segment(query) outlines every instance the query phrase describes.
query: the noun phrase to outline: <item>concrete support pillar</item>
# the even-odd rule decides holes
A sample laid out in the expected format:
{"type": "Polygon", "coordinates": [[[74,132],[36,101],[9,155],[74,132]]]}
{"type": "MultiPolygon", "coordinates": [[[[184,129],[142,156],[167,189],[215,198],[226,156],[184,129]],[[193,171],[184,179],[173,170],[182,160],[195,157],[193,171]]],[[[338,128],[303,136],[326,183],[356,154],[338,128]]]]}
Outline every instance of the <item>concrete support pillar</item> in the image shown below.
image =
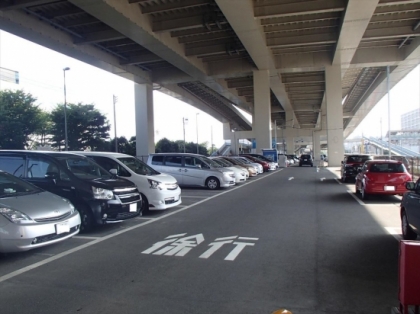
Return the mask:
{"type": "Polygon", "coordinates": [[[257,153],[262,153],[262,149],[267,148],[271,148],[271,132],[270,128],[271,122],[271,110],[270,87],[270,83],[269,72],[270,71],[266,70],[253,71],[254,95],[254,107],[253,126],[253,130],[255,130],[256,148],[257,153]]]}
{"type": "Polygon", "coordinates": [[[231,146],[230,151],[231,149],[232,154],[239,154],[239,135],[237,135],[237,132],[231,129],[231,127],[230,123],[223,123],[223,136],[225,140],[230,140],[231,146]]]}
{"type": "Polygon", "coordinates": [[[295,152],[295,135],[296,133],[294,127],[294,115],[293,111],[286,111],[285,115],[285,119],[284,140],[285,145],[286,143],[286,148],[285,153],[290,154],[294,154],[295,152]]]}
{"type": "Polygon", "coordinates": [[[291,136],[287,136],[289,137],[286,137],[286,148],[287,154],[294,154],[295,152],[296,147],[295,146],[295,138],[291,136]]]}
{"type": "Polygon", "coordinates": [[[151,85],[143,84],[134,84],[135,102],[136,131],[136,156],[147,156],[151,153],[155,153],[154,132],[154,123],[153,100],[153,88],[151,85]]]}
{"type": "Polygon", "coordinates": [[[329,166],[337,167],[341,165],[344,155],[343,121],[342,98],[341,75],[341,65],[335,65],[333,66],[327,66],[325,69],[326,89],[327,125],[328,160],[329,166]]]}
{"type": "Polygon", "coordinates": [[[314,164],[319,165],[321,152],[320,133],[321,132],[314,132],[313,135],[313,154],[314,164]]]}

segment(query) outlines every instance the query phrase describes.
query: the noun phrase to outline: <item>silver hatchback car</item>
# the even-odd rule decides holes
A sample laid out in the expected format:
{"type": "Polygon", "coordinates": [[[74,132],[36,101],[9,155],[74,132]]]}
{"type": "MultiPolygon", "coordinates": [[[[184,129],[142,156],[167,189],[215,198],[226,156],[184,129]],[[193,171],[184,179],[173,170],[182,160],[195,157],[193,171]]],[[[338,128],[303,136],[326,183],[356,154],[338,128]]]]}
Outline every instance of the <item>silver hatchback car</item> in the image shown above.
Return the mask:
{"type": "Polygon", "coordinates": [[[0,252],[4,253],[11,252],[24,251],[62,241],[79,233],[81,220],[78,212],[68,200],[41,189],[14,176],[0,170],[0,252]]]}

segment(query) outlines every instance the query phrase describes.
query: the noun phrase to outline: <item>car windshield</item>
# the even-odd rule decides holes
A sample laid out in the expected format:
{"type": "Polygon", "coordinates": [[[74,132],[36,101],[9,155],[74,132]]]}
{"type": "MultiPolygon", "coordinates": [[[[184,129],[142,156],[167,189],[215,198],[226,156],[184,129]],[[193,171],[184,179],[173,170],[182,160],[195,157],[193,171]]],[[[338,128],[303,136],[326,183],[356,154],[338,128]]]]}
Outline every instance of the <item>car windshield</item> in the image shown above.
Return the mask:
{"type": "Polygon", "coordinates": [[[238,163],[239,164],[244,165],[247,163],[242,159],[238,158],[234,158],[232,159],[238,163]]]}
{"type": "Polygon", "coordinates": [[[244,161],[244,162],[249,164],[254,163],[254,161],[250,159],[249,159],[246,157],[240,157],[240,159],[244,161]]]}
{"type": "Polygon", "coordinates": [[[205,163],[206,163],[212,167],[213,168],[222,168],[224,167],[213,160],[203,156],[201,156],[197,158],[199,158],[199,159],[205,163]]]}
{"type": "Polygon", "coordinates": [[[142,175],[151,175],[149,176],[161,174],[160,173],[144,163],[138,159],[133,157],[125,157],[117,159],[120,161],[129,168],[136,173],[142,175]]]}
{"type": "Polygon", "coordinates": [[[369,156],[350,156],[347,158],[347,162],[362,163],[363,163],[368,160],[370,160],[373,158],[369,156]]]}
{"type": "Polygon", "coordinates": [[[77,177],[81,179],[86,179],[90,180],[100,178],[108,179],[112,177],[110,173],[100,166],[88,158],[80,156],[68,156],[70,155],[59,156],[55,155],[56,159],[71,172],[77,177]]]}
{"type": "Polygon", "coordinates": [[[43,190],[16,177],[4,172],[0,172],[0,198],[14,197],[18,195],[23,195],[42,192],[43,190]]]}
{"type": "Polygon", "coordinates": [[[406,170],[403,164],[395,163],[372,163],[370,167],[369,171],[373,173],[401,173],[406,172],[406,170]]]}
{"type": "Polygon", "coordinates": [[[224,159],[220,158],[216,159],[214,159],[215,161],[219,163],[225,167],[231,167],[233,164],[230,162],[224,159]]]}
{"type": "MultiPolygon", "coordinates": [[[[263,161],[270,162],[274,162],[266,157],[262,156],[257,155],[259,156],[253,156],[255,155],[251,156],[250,157],[263,161]]],[[[245,155],[245,156],[242,157],[249,157],[245,155]]]]}

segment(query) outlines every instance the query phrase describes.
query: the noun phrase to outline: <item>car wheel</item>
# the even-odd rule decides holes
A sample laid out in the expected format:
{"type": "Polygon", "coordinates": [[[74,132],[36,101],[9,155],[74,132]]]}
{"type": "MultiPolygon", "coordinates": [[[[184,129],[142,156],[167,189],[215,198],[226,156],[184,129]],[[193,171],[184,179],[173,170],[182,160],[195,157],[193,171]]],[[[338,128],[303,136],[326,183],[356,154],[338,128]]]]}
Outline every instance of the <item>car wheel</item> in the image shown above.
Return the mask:
{"type": "Polygon", "coordinates": [[[141,208],[140,215],[143,215],[149,213],[149,204],[147,199],[145,195],[143,194],[141,194],[142,200],[141,204],[141,208]]]}
{"type": "Polygon", "coordinates": [[[207,187],[212,190],[219,189],[220,187],[220,183],[218,179],[214,177],[211,177],[207,179],[206,184],[207,187]]]}
{"type": "Polygon", "coordinates": [[[367,200],[369,197],[365,190],[365,186],[363,185],[362,185],[360,193],[361,193],[361,196],[362,200],[367,200]]]}
{"type": "Polygon", "coordinates": [[[402,236],[404,240],[414,240],[417,238],[417,234],[413,231],[409,225],[409,224],[406,212],[404,210],[401,217],[402,236]]]}
{"type": "Polygon", "coordinates": [[[87,206],[83,205],[80,205],[75,208],[78,210],[81,219],[80,232],[87,232],[93,229],[93,216],[91,211],[87,206]]]}

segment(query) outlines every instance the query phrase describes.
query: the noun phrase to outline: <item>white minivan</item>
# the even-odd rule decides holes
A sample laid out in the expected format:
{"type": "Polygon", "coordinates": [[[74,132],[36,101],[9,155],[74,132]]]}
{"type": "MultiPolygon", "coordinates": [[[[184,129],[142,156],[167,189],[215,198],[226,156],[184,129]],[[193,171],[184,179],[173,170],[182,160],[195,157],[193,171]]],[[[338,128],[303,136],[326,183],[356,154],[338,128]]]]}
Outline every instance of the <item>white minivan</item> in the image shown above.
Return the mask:
{"type": "Polygon", "coordinates": [[[173,175],[181,186],[197,186],[206,187],[210,189],[217,189],[221,187],[227,187],[235,185],[235,175],[233,171],[224,168],[212,160],[202,155],[187,153],[160,153],[156,154],[150,154],[147,161],[147,164],[157,170],[173,175]]]}
{"type": "Polygon", "coordinates": [[[81,152],[74,152],[88,157],[92,159],[98,164],[107,170],[116,169],[117,175],[131,181],[136,184],[139,191],[143,199],[142,212],[145,213],[149,210],[162,210],[176,206],[181,204],[181,190],[176,179],[173,176],[159,172],[133,156],[119,153],[83,151],[81,152]]]}

